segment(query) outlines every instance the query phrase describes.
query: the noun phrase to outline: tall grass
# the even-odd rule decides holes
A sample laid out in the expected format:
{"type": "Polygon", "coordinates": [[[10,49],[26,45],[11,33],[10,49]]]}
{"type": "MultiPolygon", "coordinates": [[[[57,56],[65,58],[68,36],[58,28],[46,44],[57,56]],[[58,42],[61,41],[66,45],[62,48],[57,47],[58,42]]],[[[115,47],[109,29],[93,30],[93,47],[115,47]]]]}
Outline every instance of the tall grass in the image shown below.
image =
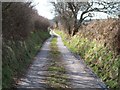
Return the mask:
{"type": "Polygon", "coordinates": [[[93,70],[106,84],[109,88],[118,88],[119,86],[118,80],[119,80],[118,74],[118,70],[120,58],[120,56],[115,54],[114,52],[110,50],[106,47],[104,47],[104,44],[100,43],[99,43],[95,40],[90,40],[86,38],[81,35],[77,35],[73,37],[68,37],[65,33],[58,31],[57,31],[62,37],[63,40],[65,45],[73,52],[78,54],[85,60],[86,64],[90,66],[93,70]]]}
{"type": "Polygon", "coordinates": [[[2,4],[2,30],[3,28],[2,37],[3,35],[2,42],[2,63],[2,84],[3,88],[6,88],[13,87],[13,84],[18,81],[17,80],[19,77],[23,75],[23,72],[25,72],[27,68],[30,64],[31,63],[33,58],[37,52],[40,48],[44,40],[49,37],[49,35],[47,31],[47,29],[50,23],[49,24],[49,20],[39,15],[33,7],[32,3],[30,2],[5,2],[3,3],[2,4]]]}
{"type": "Polygon", "coordinates": [[[39,50],[42,45],[43,41],[50,36],[49,35],[48,33],[43,31],[38,31],[40,32],[32,32],[30,36],[24,41],[15,41],[11,40],[13,41],[8,40],[3,42],[3,44],[2,51],[3,49],[2,60],[3,65],[2,68],[2,77],[3,75],[2,79],[3,83],[2,81],[2,87],[4,88],[8,88],[13,87],[13,85],[16,81],[18,77],[22,76],[23,73],[28,67],[32,61],[33,58],[39,50]]]}

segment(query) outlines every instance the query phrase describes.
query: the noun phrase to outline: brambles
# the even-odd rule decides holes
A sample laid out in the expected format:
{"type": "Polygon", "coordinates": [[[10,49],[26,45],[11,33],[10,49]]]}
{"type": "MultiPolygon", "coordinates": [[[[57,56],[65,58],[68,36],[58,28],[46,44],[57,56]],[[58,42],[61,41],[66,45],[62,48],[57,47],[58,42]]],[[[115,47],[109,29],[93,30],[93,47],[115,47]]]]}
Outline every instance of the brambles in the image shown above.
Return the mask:
{"type": "Polygon", "coordinates": [[[120,54],[119,52],[118,52],[120,48],[119,45],[120,41],[119,37],[120,31],[119,25],[120,27],[120,23],[119,23],[120,21],[116,19],[108,19],[106,20],[97,20],[92,22],[86,26],[83,26],[80,30],[80,32],[78,34],[81,36],[90,40],[94,40],[93,39],[97,41],[99,43],[110,49],[112,51],[114,51],[114,53],[119,54],[120,54]],[[79,34],[81,33],[82,31],[82,34],[79,34]]]}
{"type": "Polygon", "coordinates": [[[2,16],[3,20],[2,22],[3,30],[3,39],[7,39],[11,40],[9,39],[16,40],[25,40],[30,33],[35,30],[42,30],[46,31],[48,26],[49,26],[49,23],[48,19],[45,18],[41,16],[39,16],[37,12],[32,7],[31,9],[31,5],[27,5],[27,3],[22,3],[24,2],[19,3],[15,2],[14,3],[10,3],[4,2],[2,6],[3,8],[2,13],[3,17],[2,16]],[[8,5],[9,4],[11,5],[6,9],[4,9],[4,7],[8,5]]]}
{"type": "Polygon", "coordinates": [[[19,2],[4,2],[2,6],[2,13],[3,17],[2,21],[3,33],[2,52],[2,82],[2,87],[5,88],[9,88],[14,86],[13,84],[15,83],[20,76],[22,76],[25,71],[28,67],[32,61],[33,57],[35,56],[37,52],[40,48],[45,39],[46,39],[50,36],[49,35],[47,31],[47,27],[49,26],[49,21],[45,18],[37,14],[36,10],[33,9],[29,2],[27,3],[19,2]],[[36,22],[37,21],[39,22],[36,22]]]}
{"type": "Polygon", "coordinates": [[[101,79],[105,82],[108,87],[113,88],[118,88],[119,86],[119,68],[120,54],[118,51],[119,44],[118,44],[120,39],[118,39],[120,32],[119,34],[120,29],[118,27],[119,25],[118,20],[109,19],[109,20],[92,21],[94,22],[87,25],[88,26],[83,26],[79,32],[74,37],[70,37],[70,39],[68,36],[61,32],[58,32],[62,37],[65,45],[73,52],[79,54],[85,61],[101,79]]]}

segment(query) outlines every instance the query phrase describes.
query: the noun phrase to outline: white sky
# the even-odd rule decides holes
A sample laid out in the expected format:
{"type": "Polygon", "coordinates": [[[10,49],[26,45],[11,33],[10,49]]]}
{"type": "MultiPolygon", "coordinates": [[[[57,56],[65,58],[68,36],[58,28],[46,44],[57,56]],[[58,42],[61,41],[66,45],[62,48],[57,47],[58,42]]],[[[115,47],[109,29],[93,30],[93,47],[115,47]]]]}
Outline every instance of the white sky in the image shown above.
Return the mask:
{"type": "MultiPolygon", "coordinates": [[[[40,15],[45,17],[49,19],[53,19],[54,17],[54,8],[50,2],[49,1],[51,0],[33,0],[33,3],[38,5],[35,6],[35,7],[37,10],[39,14],[40,15]]],[[[94,19],[96,18],[99,19],[97,18],[102,19],[109,17],[108,16],[108,15],[104,13],[94,13],[95,17],[93,17],[94,19]]]]}
{"type": "Polygon", "coordinates": [[[40,15],[45,17],[49,19],[53,19],[54,15],[54,10],[53,9],[54,7],[52,5],[49,1],[50,0],[33,0],[33,3],[37,4],[35,7],[37,10],[39,14],[40,15]]]}

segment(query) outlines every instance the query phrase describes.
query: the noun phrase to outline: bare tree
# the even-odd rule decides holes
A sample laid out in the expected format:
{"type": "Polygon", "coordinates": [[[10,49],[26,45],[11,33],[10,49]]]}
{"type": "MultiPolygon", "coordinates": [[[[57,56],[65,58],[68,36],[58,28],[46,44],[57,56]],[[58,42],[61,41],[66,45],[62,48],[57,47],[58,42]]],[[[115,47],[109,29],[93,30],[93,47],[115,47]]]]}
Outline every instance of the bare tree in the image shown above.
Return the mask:
{"type": "MultiPolygon", "coordinates": [[[[71,29],[72,31],[67,30],[70,32],[73,32],[68,34],[70,34],[75,35],[78,31],[82,23],[86,18],[91,17],[92,17],[92,12],[103,12],[108,14],[112,14],[116,12],[114,11],[118,12],[120,8],[117,6],[120,5],[120,3],[116,2],[105,2],[101,1],[103,2],[63,2],[53,3],[53,4],[55,8],[56,14],[60,16],[63,21],[64,19],[64,22],[67,21],[67,24],[71,24],[72,23],[68,23],[72,20],[73,21],[72,25],[73,24],[73,29],[71,29]],[[81,12],[81,14],[78,13],[81,12]],[[80,15],[80,17],[77,16],[80,15]]],[[[71,26],[71,25],[67,25],[70,26],[71,26]]]]}
{"type": "Polygon", "coordinates": [[[71,31],[72,27],[73,22],[72,24],[73,20],[73,15],[71,11],[69,10],[68,5],[67,3],[60,2],[56,4],[54,2],[51,4],[53,4],[55,8],[56,16],[60,18],[56,19],[60,22],[61,22],[62,25],[66,31],[69,35],[72,33],[72,29],[71,31]]]}

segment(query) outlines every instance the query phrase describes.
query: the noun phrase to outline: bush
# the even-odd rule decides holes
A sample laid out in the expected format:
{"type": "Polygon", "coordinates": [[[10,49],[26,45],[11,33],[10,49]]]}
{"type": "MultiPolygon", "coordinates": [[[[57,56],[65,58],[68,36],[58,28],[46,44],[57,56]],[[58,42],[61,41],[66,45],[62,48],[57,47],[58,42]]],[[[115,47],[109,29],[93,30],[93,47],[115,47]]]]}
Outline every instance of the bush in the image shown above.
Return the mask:
{"type": "Polygon", "coordinates": [[[80,55],[85,61],[93,70],[106,84],[109,88],[118,88],[119,86],[119,81],[118,83],[119,78],[118,74],[119,74],[118,70],[120,58],[120,56],[115,53],[107,47],[103,46],[105,45],[101,43],[98,43],[98,41],[94,39],[92,40],[88,39],[86,35],[86,38],[82,32],[77,35],[76,35],[73,37],[67,37],[69,36],[63,33],[64,32],[57,31],[62,37],[63,40],[65,45],[74,53],[76,53],[80,55]]]}
{"type": "Polygon", "coordinates": [[[18,78],[21,77],[32,61],[33,58],[42,45],[42,44],[49,36],[47,29],[49,25],[49,23],[48,19],[38,15],[36,11],[36,10],[33,9],[30,2],[25,3],[21,2],[4,2],[2,6],[2,12],[3,18],[2,23],[3,29],[3,33],[2,52],[2,77],[2,87],[4,88],[8,88],[13,87],[18,78]],[[37,23],[35,22],[38,21],[37,23]]]}
{"type": "Polygon", "coordinates": [[[3,52],[2,59],[3,67],[2,65],[3,73],[2,71],[3,78],[2,76],[3,83],[2,81],[3,85],[3,88],[13,87],[10,85],[16,82],[15,80],[19,77],[19,76],[23,74],[23,72],[29,65],[32,61],[31,59],[33,59],[33,58],[36,54],[39,49],[42,45],[43,41],[49,36],[48,33],[39,31],[39,32],[32,33],[25,41],[10,41],[10,39],[7,43],[3,43],[3,50],[2,48],[3,52]]]}
{"type": "Polygon", "coordinates": [[[16,2],[12,3],[4,2],[2,6],[3,6],[2,12],[3,18],[2,16],[3,20],[2,22],[3,28],[3,38],[8,39],[6,40],[10,39],[9,40],[11,39],[16,40],[25,40],[30,33],[35,30],[47,30],[48,25],[49,27],[49,23],[48,19],[45,18],[41,16],[39,16],[37,12],[35,12],[37,11],[33,9],[31,5],[28,5],[28,3],[18,2],[20,3],[16,2]],[[7,7],[7,6],[9,5],[9,7],[8,8],[4,8],[7,7]]]}

